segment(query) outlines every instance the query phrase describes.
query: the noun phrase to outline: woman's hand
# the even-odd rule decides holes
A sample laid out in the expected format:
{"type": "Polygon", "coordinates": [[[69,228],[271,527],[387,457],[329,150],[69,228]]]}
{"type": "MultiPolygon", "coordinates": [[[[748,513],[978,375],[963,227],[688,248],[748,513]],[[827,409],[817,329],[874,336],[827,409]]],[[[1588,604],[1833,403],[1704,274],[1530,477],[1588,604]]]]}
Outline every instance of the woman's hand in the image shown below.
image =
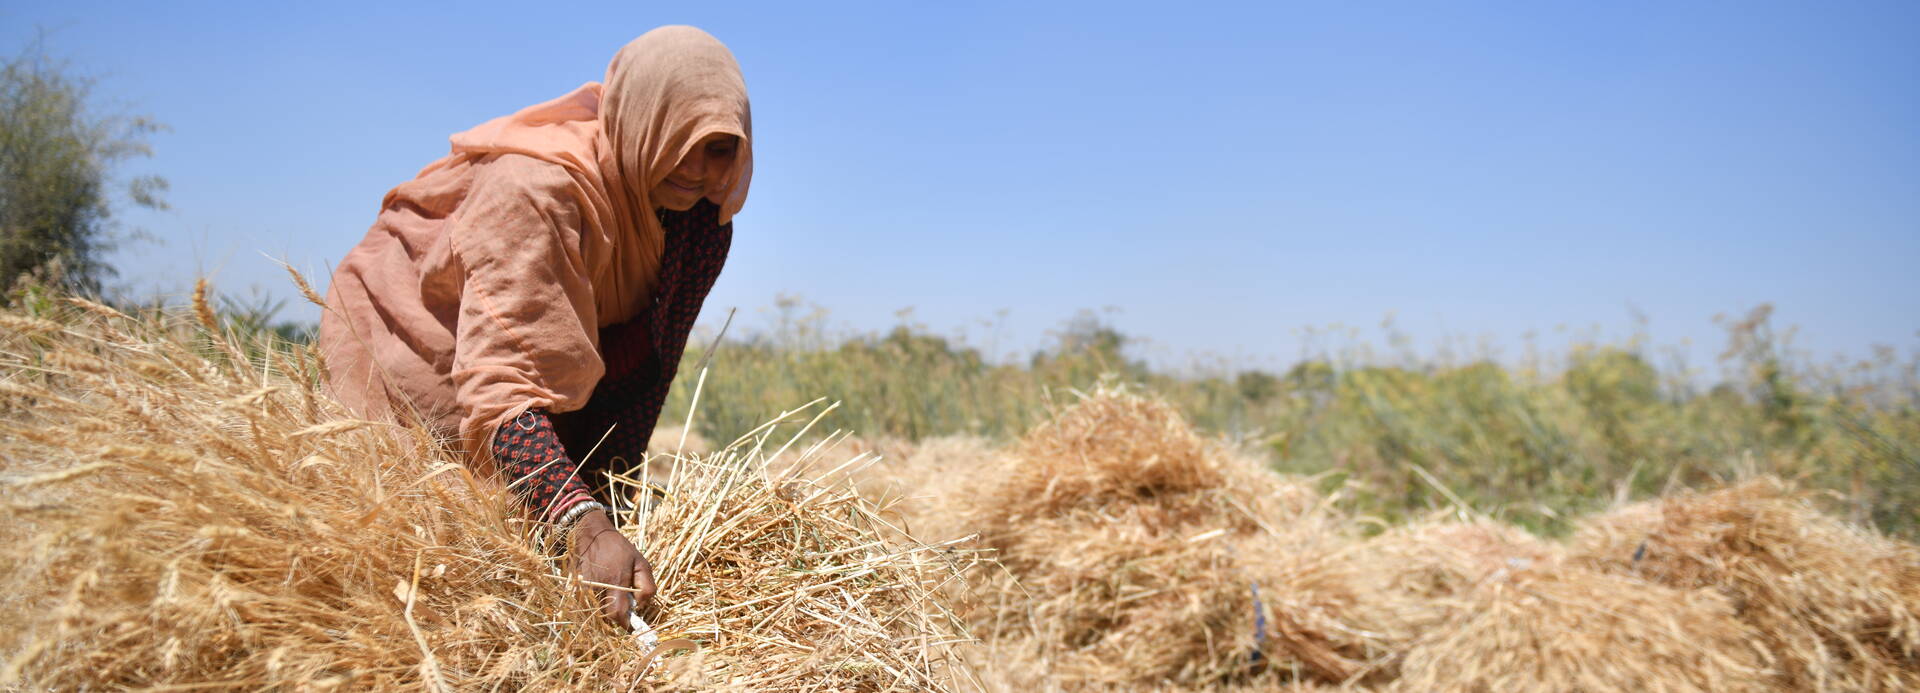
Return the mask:
{"type": "Polygon", "coordinates": [[[645,606],[657,591],[650,565],[627,538],[617,531],[605,511],[596,510],[583,516],[572,529],[572,562],[574,572],[587,581],[631,589],[632,591],[591,586],[601,606],[603,615],[622,629],[629,628],[628,615],[630,611],[645,606]]]}

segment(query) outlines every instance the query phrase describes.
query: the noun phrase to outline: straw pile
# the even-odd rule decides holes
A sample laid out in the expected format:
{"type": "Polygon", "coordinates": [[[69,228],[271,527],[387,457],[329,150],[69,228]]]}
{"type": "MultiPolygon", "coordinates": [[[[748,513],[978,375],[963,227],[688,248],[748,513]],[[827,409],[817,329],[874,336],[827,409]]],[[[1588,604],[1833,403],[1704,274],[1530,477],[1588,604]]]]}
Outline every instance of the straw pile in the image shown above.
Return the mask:
{"type": "Polygon", "coordinates": [[[1679,590],[1624,577],[1557,565],[1496,577],[1475,588],[1448,619],[1411,645],[1390,688],[1399,691],[1644,691],[1766,691],[1764,655],[1751,640],[1753,633],[1734,617],[1730,602],[1707,590],[1679,590]]]}
{"type": "Polygon", "coordinates": [[[806,472],[817,467],[844,468],[868,462],[859,457],[828,466],[824,445],[811,445],[794,456],[795,465],[778,474],[767,475],[765,461],[791,449],[799,433],[778,448],[764,429],[706,458],[684,456],[674,459],[666,501],[643,519],[645,530],[628,533],[652,560],[664,610],[654,623],[663,632],[705,641],[707,672],[688,683],[753,691],[824,687],[878,690],[893,688],[940,689],[952,684],[952,644],[963,640],[958,621],[932,594],[968,565],[968,554],[897,539],[877,515],[878,509],[845,486],[811,483],[806,472]]]}
{"type": "Polygon", "coordinates": [[[830,435],[804,446],[783,417],[727,445],[708,447],[666,429],[647,468],[667,492],[650,514],[619,518],[653,564],[662,589],[648,618],[666,636],[696,639],[700,649],[651,663],[636,640],[605,625],[563,567],[536,549],[542,530],[517,520],[498,484],[474,477],[417,429],[353,420],[314,386],[322,369],[309,351],[221,338],[203,304],[198,326],[175,315],[131,316],[73,300],[32,314],[0,314],[0,559],[12,567],[0,581],[0,687],[495,688],[974,689],[1031,691],[1098,688],[1490,690],[1884,691],[1920,689],[1920,550],[1820,514],[1808,497],[1770,479],[1632,505],[1591,519],[1563,546],[1461,509],[1364,538],[1363,521],[1332,510],[1339,500],[1201,438],[1166,404],[1121,390],[1098,389],[1001,451],[976,438],[867,442],[830,435]],[[969,563],[974,547],[992,550],[993,563],[969,563]]]}
{"type": "Polygon", "coordinates": [[[1257,576],[1250,561],[1273,552],[1277,539],[1291,532],[1321,536],[1319,496],[1305,486],[1289,483],[1200,439],[1166,404],[1128,393],[1103,389],[1032,430],[1005,455],[982,466],[972,484],[948,494],[947,507],[993,551],[998,565],[980,571],[959,607],[978,636],[986,640],[997,657],[1018,657],[1063,685],[1198,685],[1243,680],[1259,671],[1257,576]]]}
{"type": "Polygon", "coordinates": [[[954,489],[974,484],[990,467],[999,454],[995,446],[985,438],[969,435],[954,435],[926,439],[921,441],[850,439],[846,445],[850,452],[873,455],[875,462],[845,476],[844,481],[851,484],[863,497],[873,501],[900,531],[926,543],[939,544],[975,538],[975,531],[964,520],[964,508],[958,506],[954,489]]]}
{"type": "Polygon", "coordinates": [[[1277,649],[1291,653],[1298,663],[1289,665],[1296,675],[1336,683],[1386,681],[1396,676],[1399,660],[1415,640],[1459,616],[1478,587],[1519,567],[1553,559],[1553,548],[1521,530],[1481,520],[1466,521],[1435,519],[1389,530],[1365,541],[1341,536],[1303,550],[1267,556],[1262,569],[1272,587],[1267,598],[1277,649]]]}
{"type": "MultiPolygon", "coordinates": [[[[474,478],[416,429],[356,421],[314,387],[321,369],[309,351],[239,343],[172,315],[124,316],[105,306],[77,301],[30,315],[0,312],[0,525],[5,532],[0,687],[77,689],[163,686],[263,688],[600,689],[678,685],[756,689],[941,687],[949,625],[927,597],[950,570],[925,547],[882,541],[869,522],[870,509],[853,495],[766,476],[759,463],[776,443],[769,427],[710,456],[683,457],[667,499],[635,534],[656,568],[661,588],[649,618],[668,637],[692,637],[701,649],[650,666],[637,640],[606,625],[561,567],[533,547],[538,530],[516,521],[496,483],[474,478]]],[[[200,304],[201,323],[211,327],[215,317],[200,304]]]]}
{"type": "Polygon", "coordinates": [[[1517,529],[1477,517],[1430,520],[1392,529],[1374,538],[1273,559],[1271,604],[1277,649],[1293,653],[1299,662],[1295,677],[1403,691],[1519,691],[1656,689],[1678,691],[1751,690],[1762,671],[1757,650],[1744,642],[1747,632],[1716,594],[1694,594],[1562,564],[1560,548],[1517,529]]]}
{"type": "Polygon", "coordinates": [[[1920,549],[1859,529],[1818,511],[1807,494],[1794,492],[1777,480],[1759,479],[1709,493],[1691,493],[1627,507],[1587,521],[1570,542],[1575,560],[1583,565],[1684,590],[1711,589],[1729,598],[1739,619],[1749,625],[1774,658],[1781,690],[1899,691],[1920,689],[1920,549]]]}
{"type": "Polygon", "coordinates": [[[975,531],[999,562],[976,570],[969,585],[951,597],[981,642],[967,654],[976,683],[989,690],[1064,690],[1111,687],[1239,688],[1332,686],[1397,691],[1658,690],[1662,691],[1899,690],[1915,681],[1916,549],[1827,518],[1772,480],[1630,507],[1593,520],[1569,547],[1461,509],[1361,539],[1360,520],[1327,509],[1334,502],[1201,439],[1164,404],[1121,391],[1101,389],[1056,415],[1001,453],[966,439],[931,441],[884,465],[864,485],[903,488],[902,516],[924,537],[975,531]]]}
{"type": "Polygon", "coordinates": [[[1380,641],[1396,648],[1437,627],[1454,616],[1464,598],[1489,581],[1501,579],[1517,571],[1543,566],[1557,560],[1558,548],[1520,529],[1475,517],[1456,519],[1442,517],[1391,529],[1358,545],[1347,558],[1354,569],[1354,588],[1368,597],[1350,609],[1347,617],[1367,631],[1380,634],[1380,641]]]}

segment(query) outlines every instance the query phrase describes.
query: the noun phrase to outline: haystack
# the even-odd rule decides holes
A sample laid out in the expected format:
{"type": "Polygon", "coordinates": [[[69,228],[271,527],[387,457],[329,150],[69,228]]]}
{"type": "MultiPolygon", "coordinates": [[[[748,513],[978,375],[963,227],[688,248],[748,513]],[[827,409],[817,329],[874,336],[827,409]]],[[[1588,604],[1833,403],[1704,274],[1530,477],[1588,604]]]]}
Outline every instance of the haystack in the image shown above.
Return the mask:
{"type": "Polygon", "coordinates": [[[418,429],[355,420],[315,387],[321,369],[308,349],[239,341],[219,333],[202,305],[200,326],[171,313],[129,317],[105,306],[78,300],[36,314],[0,313],[0,512],[9,536],[4,551],[0,686],[63,689],[147,687],[520,689],[606,689],[678,684],[763,690],[943,686],[945,647],[956,635],[928,596],[952,572],[925,547],[883,541],[870,525],[871,509],[850,494],[766,476],[760,463],[781,442],[767,429],[713,455],[684,457],[664,503],[633,531],[655,566],[661,589],[649,617],[665,636],[698,640],[700,651],[650,665],[638,640],[603,623],[585,594],[534,542],[541,530],[517,520],[498,484],[472,476],[418,429]]]}
{"type": "Polygon", "coordinates": [[[1811,496],[1774,479],[1758,479],[1709,493],[1689,493],[1626,507],[1586,521],[1570,542],[1574,560],[1597,569],[1686,590],[1713,589],[1730,599],[1736,614],[1762,639],[1779,669],[1777,684],[1784,689],[1828,691],[1920,691],[1920,549],[1851,525],[1817,510],[1811,496]]]}
{"type": "Polygon", "coordinates": [[[656,625],[663,632],[706,642],[707,669],[697,681],[700,686],[759,691],[823,685],[871,690],[899,687],[938,689],[953,683],[951,644],[963,640],[958,620],[932,595],[968,565],[967,554],[908,541],[882,530],[877,508],[846,486],[817,483],[794,471],[817,466],[847,466],[819,457],[825,448],[803,448],[789,473],[768,473],[765,459],[794,441],[773,438],[769,429],[706,457],[684,455],[674,459],[665,502],[625,530],[652,562],[662,590],[656,625]]]}
{"type": "Polygon", "coordinates": [[[1371,597],[1349,612],[1348,617],[1368,631],[1381,634],[1383,643],[1404,644],[1451,619],[1460,602],[1484,584],[1516,572],[1549,568],[1559,557],[1558,547],[1519,528],[1480,517],[1453,518],[1444,516],[1390,529],[1356,547],[1351,553],[1358,589],[1371,597]]]}
{"type": "Polygon", "coordinates": [[[982,545],[993,550],[999,564],[981,570],[960,607],[974,631],[1002,656],[1028,657],[1063,685],[1199,685],[1243,680],[1265,668],[1272,653],[1260,651],[1257,574],[1249,560],[1274,553],[1287,536],[1323,536],[1328,531],[1320,497],[1304,484],[1288,482],[1201,439],[1167,404],[1122,391],[1102,388],[1034,429],[1004,455],[975,472],[970,484],[944,492],[961,525],[979,533],[982,545]]]}
{"type": "Polygon", "coordinates": [[[955,498],[945,492],[964,486],[959,480],[974,479],[987,472],[999,453],[987,439],[969,434],[935,437],[915,442],[887,439],[854,439],[847,442],[851,452],[874,454],[876,462],[847,477],[861,495],[885,509],[883,514],[903,532],[928,543],[944,543],[971,537],[975,531],[966,525],[955,498]]]}
{"type": "Polygon", "coordinates": [[[1335,532],[1315,543],[1298,542],[1303,548],[1266,556],[1258,569],[1264,576],[1266,600],[1275,648],[1292,654],[1306,676],[1331,683],[1378,682],[1395,677],[1400,659],[1413,642],[1456,616],[1469,603],[1470,595],[1491,578],[1553,560],[1555,547],[1519,529],[1480,519],[1461,520],[1443,516],[1390,530],[1363,541],[1335,532]]]}
{"type": "Polygon", "coordinates": [[[1389,689],[1408,693],[1500,691],[1517,693],[1571,691],[1743,692],[1768,690],[1765,653],[1752,640],[1752,632],[1734,616],[1731,603],[1710,590],[1682,590],[1571,566],[1547,566],[1491,575],[1465,593],[1448,620],[1436,624],[1410,646],[1389,689]]]}

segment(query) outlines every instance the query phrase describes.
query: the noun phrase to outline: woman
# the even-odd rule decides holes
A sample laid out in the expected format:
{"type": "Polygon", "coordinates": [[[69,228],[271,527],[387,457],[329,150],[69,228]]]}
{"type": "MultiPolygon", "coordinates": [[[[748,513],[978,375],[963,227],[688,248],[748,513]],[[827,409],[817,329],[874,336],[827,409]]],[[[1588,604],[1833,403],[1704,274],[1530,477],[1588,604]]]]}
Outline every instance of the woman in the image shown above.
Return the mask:
{"type": "Polygon", "coordinates": [[[618,625],[655,592],[649,564],[626,538],[614,531],[604,495],[594,496],[610,460],[640,460],[701,304],[726,258],[734,215],[745,201],[752,168],[750,114],[744,82],[730,52],[718,40],[692,27],[663,27],[646,33],[618,51],[604,81],[452,136],[452,152],[387,194],[373,227],[334,273],[319,338],[335,396],[367,416],[421,422],[453,440],[476,468],[506,481],[530,517],[556,525],[567,538],[574,570],[587,580],[628,589],[600,591],[602,609],[618,625]]]}

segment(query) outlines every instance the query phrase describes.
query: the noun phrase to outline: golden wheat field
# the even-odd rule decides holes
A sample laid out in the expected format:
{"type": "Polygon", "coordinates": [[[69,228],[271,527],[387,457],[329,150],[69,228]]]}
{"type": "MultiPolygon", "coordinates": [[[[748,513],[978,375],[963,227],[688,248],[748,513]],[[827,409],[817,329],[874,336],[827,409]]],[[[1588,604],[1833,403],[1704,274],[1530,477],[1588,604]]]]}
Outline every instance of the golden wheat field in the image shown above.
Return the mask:
{"type": "Polygon", "coordinates": [[[129,314],[79,298],[0,315],[0,484],[6,544],[0,682],[18,689],[903,690],[1892,691],[1920,689],[1920,548],[1825,515],[1809,494],[1771,476],[1629,504],[1575,520],[1571,535],[1552,540],[1460,507],[1393,523],[1350,510],[1339,484],[1275,473],[1251,454],[1200,434],[1172,407],[1140,391],[1108,386],[1058,398],[1043,420],[1009,442],[963,437],[867,441],[816,428],[827,403],[802,403],[762,426],[684,445],[676,431],[649,467],[666,478],[667,500],[650,513],[619,518],[654,565],[661,589],[647,620],[693,647],[657,655],[599,620],[579,587],[540,548],[542,530],[516,519],[498,485],[473,475],[418,429],[354,419],[315,385],[322,367],[311,350],[235,337],[210,312],[129,314]]]}

